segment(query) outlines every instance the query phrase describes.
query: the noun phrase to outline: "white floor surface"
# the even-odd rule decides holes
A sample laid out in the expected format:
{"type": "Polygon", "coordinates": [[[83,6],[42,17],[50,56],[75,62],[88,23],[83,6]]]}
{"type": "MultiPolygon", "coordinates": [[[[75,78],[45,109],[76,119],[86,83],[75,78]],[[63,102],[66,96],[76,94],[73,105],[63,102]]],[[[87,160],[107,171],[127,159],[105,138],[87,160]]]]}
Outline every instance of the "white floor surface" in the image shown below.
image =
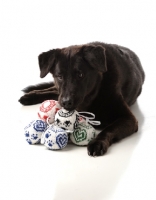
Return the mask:
{"type": "Polygon", "coordinates": [[[155,1],[131,1],[95,1],[91,0],[77,1],[52,1],[33,1],[29,0],[25,1],[15,1],[8,0],[0,2],[0,76],[1,74],[0,82],[1,132],[0,155],[0,199],[5,200],[156,200],[156,77],[156,5],[155,1]],[[64,150],[58,151],[52,151],[48,150],[42,145],[29,145],[25,140],[23,128],[33,119],[37,117],[36,113],[39,105],[31,106],[23,106],[18,103],[18,99],[22,94],[21,89],[29,85],[51,80],[50,74],[43,81],[39,77],[39,73],[37,57],[41,52],[54,48],[68,46],[74,44],[82,44],[93,41],[100,41],[119,44],[130,48],[137,53],[140,58],[146,74],[146,78],[142,93],[137,102],[131,109],[139,121],[139,131],[135,134],[110,147],[105,156],[95,158],[87,156],[86,147],[80,147],[70,144],[64,150]]]}

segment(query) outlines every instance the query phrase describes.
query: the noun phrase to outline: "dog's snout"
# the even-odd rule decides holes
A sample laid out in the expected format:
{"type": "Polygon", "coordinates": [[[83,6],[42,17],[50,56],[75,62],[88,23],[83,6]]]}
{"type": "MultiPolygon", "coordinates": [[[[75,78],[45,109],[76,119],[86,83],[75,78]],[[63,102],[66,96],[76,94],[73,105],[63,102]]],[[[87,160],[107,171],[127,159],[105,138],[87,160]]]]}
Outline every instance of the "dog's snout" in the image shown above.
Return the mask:
{"type": "Polygon", "coordinates": [[[63,97],[62,100],[62,105],[65,109],[70,110],[73,106],[73,100],[69,97],[65,97],[67,98],[63,97]]]}

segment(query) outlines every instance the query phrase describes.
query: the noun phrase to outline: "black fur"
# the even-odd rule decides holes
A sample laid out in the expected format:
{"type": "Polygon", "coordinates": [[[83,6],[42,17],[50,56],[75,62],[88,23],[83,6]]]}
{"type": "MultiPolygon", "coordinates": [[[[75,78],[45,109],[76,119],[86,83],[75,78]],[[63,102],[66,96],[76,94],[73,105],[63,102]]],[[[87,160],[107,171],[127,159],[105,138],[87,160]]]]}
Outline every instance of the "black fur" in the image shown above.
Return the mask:
{"type": "Polygon", "coordinates": [[[32,85],[27,87],[21,90],[25,93],[28,93],[35,90],[43,90],[51,87],[55,85],[54,84],[53,82],[44,82],[46,83],[41,83],[36,85],[32,85]]]}

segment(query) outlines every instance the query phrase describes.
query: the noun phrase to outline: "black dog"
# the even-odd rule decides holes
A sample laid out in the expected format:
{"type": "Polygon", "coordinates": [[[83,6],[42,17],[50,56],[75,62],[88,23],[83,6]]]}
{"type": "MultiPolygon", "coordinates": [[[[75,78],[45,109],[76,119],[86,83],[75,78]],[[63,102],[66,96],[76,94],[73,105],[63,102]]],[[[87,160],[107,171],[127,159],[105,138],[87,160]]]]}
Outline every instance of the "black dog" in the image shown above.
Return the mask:
{"type": "Polygon", "coordinates": [[[138,131],[138,122],[131,112],[129,107],[134,103],[141,92],[144,79],[144,73],[139,59],[134,52],[124,47],[116,45],[95,42],[79,46],[72,46],[61,49],[55,49],[42,53],[39,57],[40,77],[43,78],[50,72],[54,78],[54,82],[41,84],[34,86],[30,86],[23,90],[26,94],[20,98],[19,102],[25,105],[37,104],[49,99],[58,100],[62,107],[68,110],[88,111],[94,113],[97,120],[101,121],[101,126],[102,130],[97,137],[88,144],[88,154],[91,156],[96,156],[103,155],[111,144],[124,138],[138,131]]]}

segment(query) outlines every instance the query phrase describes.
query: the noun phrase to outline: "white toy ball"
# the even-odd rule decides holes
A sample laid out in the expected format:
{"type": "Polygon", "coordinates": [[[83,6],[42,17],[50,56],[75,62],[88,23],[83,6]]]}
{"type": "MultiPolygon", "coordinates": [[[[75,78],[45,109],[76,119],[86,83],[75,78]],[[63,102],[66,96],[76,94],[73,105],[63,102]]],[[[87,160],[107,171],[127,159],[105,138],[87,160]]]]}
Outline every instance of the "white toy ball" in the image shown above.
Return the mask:
{"type": "Polygon", "coordinates": [[[35,144],[40,143],[42,134],[44,133],[47,128],[47,123],[43,122],[45,121],[39,120],[34,120],[28,124],[24,129],[24,132],[26,140],[29,144],[35,144]]]}
{"type": "Polygon", "coordinates": [[[70,111],[68,111],[62,108],[63,109],[61,109],[56,113],[55,118],[55,125],[56,125],[64,129],[72,132],[77,126],[77,122],[79,114],[78,113],[76,110],[70,111]]]}
{"type": "Polygon", "coordinates": [[[88,145],[88,144],[91,140],[95,138],[96,134],[96,132],[93,126],[89,124],[84,120],[83,121],[83,122],[78,123],[77,128],[74,129],[73,133],[70,134],[70,139],[74,144],[82,146],[87,145],[88,145]]]}
{"type": "Polygon", "coordinates": [[[68,141],[68,135],[65,130],[61,128],[54,125],[51,125],[45,132],[42,137],[41,142],[43,144],[49,149],[52,150],[62,149],[67,145],[68,141]]]}
{"type": "Polygon", "coordinates": [[[60,108],[61,110],[61,107],[59,103],[57,102],[59,101],[51,100],[47,100],[45,101],[41,104],[39,108],[38,115],[40,119],[46,122],[47,118],[48,118],[50,124],[54,122],[55,115],[60,108]]]}

